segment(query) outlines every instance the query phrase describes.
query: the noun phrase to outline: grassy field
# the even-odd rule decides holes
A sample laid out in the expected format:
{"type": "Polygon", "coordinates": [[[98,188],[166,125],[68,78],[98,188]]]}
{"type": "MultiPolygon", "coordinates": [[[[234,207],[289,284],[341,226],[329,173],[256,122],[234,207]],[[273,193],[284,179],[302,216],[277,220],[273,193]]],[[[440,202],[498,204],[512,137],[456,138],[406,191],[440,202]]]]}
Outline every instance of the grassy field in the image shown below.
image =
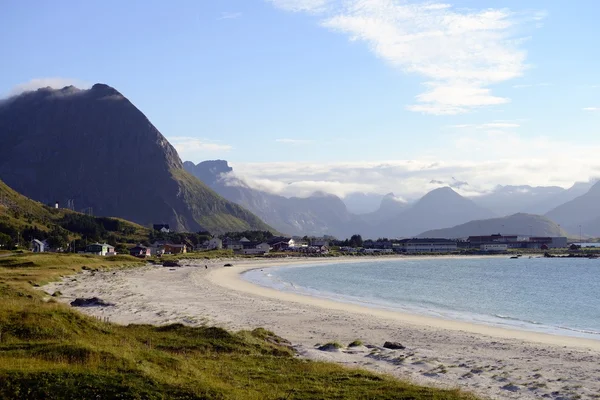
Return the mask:
{"type": "Polygon", "coordinates": [[[467,394],[415,386],[390,378],[359,370],[347,369],[337,365],[301,360],[295,357],[284,340],[263,329],[233,333],[214,327],[190,327],[175,325],[158,327],[146,325],[120,326],[102,322],[79,313],[47,296],[35,287],[55,279],[85,269],[125,268],[139,265],[140,261],[128,256],[102,257],[78,255],[25,254],[0,258],[0,398],[57,399],[348,399],[475,399],[467,394]]]}

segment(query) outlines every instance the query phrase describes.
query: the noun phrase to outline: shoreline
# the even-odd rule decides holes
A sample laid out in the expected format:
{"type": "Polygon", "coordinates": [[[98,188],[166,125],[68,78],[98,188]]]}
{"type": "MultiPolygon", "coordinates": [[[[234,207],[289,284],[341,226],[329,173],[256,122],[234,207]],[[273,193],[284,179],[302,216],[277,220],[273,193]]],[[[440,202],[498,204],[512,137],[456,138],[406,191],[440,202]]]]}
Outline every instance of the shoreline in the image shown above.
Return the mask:
{"type": "MultiPolygon", "coordinates": [[[[479,334],[497,338],[514,339],[559,346],[578,347],[600,351],[600,339],[592,339],[579,337],[500,327],[492,325],[475,323],[394,310],[389,310],[296,293],[281,291],[270,287],[258,285],[243,279],[242,274],[252,270],[278,267],[297,266],[319,264],[367,262],[382,260],[377,258],[372,258],[364,260],[345,259],[334,262],[326,261],[313,263],[296,260],[280,263],[255,263],[249,262],[245,265],[229,267],[210,271],[206,278],[213,283],[232,290],[241,291],[254,295],[269,297],[273,299],[320,307],[331,310],[351,312],[366,315],[372,315],[386,319],[392,319],[418,326],[479,334]]],[[[410,257],[411,260],[429,258],[426,256],[410,257]]],[[[438,256],[449,258],[457,258],[461,256],[438,256]]],[[[494,256],[482,256],[481,258],[496,257],[494,256]]]]}
{"type": "MultiPolygon", "coordinates": [[[[475,332],[463,323],[447,325],[447,321],[431,317],[427,318],[375,312],[370,308],[356,308],[343,303],[296,295],[265,288],[243,280],[239,273],[252,269],[289,265],[339,263],[341,259],[297,259],[252,260],[228,259],[181,261],[182,267],[176,268],[149,265],[140,268],[115,271],[88,271],[42,287],[49,295],[59,290],[63,295],[52,298],[67,304],[79,297],[97,297],[115,306],[78,308],[81,312],[120,324],[148,324],[161,325],[179,323],[195,326],[204,325],[217,326],[230,330],[248,330],[263,327],[292,342],[299,356],[311,360],[333,362],[353,368],[361,368],[407,380],[419,385],[443,388],[459,388],[488,399],[555,399],[594,398],[600,391],[599,369],[600,350],[594,346],[581,346],[581,339],[525,332],[523,338],[511,330],[499,328],[475,332]],[[340,350],[320,351],[317,345],[336,341],[344,345],[340,350]],[[383,347],[385,341],[400,342],[405,349],[390,350],[383,347]],[[353,348],[346,345],[359,338],[365,345],[353,348]],[[557,342],[555,338],[567,338],[566,342],[557,342]],[[222,267],[226,263],[233,263],[234,267],[222,267]]],[[[348,258],[344,262],[368,262],[382,257],[348,258]]]]}

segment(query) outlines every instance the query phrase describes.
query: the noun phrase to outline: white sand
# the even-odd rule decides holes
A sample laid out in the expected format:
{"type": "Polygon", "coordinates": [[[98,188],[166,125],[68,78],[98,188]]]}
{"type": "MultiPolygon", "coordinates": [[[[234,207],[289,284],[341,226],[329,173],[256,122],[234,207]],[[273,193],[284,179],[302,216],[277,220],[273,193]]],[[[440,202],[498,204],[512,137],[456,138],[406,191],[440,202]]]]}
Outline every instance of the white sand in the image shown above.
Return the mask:
{"type": "MultiPolygon", "coordinates": [[[[248,329],[264,327],[293,342],[301,355],[313,359],[326,360],[386,373],[422,384],[441,387],[460,387],[485,397],[495,399],[522,399],[545,398],[555,399],[600,398],[600,341],[518,331],[374,309],[299,295],[256,286],[241,279],[239,273],[252,268],[298,263],[332,262],[332,260],[233,261],[234,268],[222,268],[224,260],[208,262],[209,270],[204,269],[204,261],[180,268],[150,267],[112,272],[86,272],[42,288],[50,294],[59,289],[62,293],[61,301],[69,302],[78,297],[98,297],[116,306],[81,308],[83,312],[123,324],[134,323],[162,324],[180,322],[193,325],[205,323],[232,329],[248,329]],[[333,341],[347,344],[357,338],[376,348],[345,349],[339,352],[326,352],[315,349],[315,344],[333,341]],[[398,341],[407,347],[403,350],[388,350],[381,347],[385,341],[398,341]]],[[[367,261],[361,258],[342,260],[346,262],[367,261]]]]}

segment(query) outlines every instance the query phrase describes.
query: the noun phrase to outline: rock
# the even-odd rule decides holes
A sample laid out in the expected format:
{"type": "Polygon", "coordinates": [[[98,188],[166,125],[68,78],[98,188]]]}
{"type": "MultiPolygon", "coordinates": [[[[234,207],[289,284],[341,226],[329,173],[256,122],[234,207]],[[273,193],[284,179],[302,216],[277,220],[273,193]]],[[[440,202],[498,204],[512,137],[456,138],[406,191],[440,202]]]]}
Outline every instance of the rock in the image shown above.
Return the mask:
{"type": "Polygon", "coordinates": [[[165,267],[180,267],[180,264],[176,261],[165,261],[161,264],[165,267]]]}
{"type": "Polygon", "coordinates": [[[93,298],[78,298],[71,302],[70,305],[74,307],[100,307],[113,306],[114,304],[109,303],[102,300],[96,297],[91,297],[93,298]]]}
{"type": "Polygon", "coordinates": [[[385,348],[395,350],[401,350],[406,348],[405,346],[398,342],[392,342],[386,341],[383,346],[385,348]]]}

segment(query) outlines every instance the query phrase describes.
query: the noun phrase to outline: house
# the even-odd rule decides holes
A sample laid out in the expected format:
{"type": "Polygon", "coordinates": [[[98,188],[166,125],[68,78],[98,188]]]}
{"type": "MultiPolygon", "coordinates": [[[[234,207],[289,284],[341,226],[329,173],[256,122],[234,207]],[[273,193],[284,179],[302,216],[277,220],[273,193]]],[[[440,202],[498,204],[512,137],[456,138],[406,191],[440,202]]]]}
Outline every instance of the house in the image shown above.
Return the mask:
{"type": "Polygon", "coordinates": [[[155,224],[154,223],[153,228],[155,231],[159,231],[165,233],[170,233],[170,228],[169,224],[155,224]]]}
{"type": "Polygon", "coordinates": [[[263,243],[246,242],[246,244],[242,249],[237,251],[238,253],[248,255],[254,254],[255,255],[262,255],[267,254],[270,250],[271,248],[268,243],[263,242],[263,243]]]}
{"type": "Polygon", "coordinates": [[[86,247],[85,253],[104,256],[109,255],[116,255],[115,248],[115,247],[105,243],[101,244],[99,243],[95,243],[87,246],[86,247]]]}
{"type": "Polygon", "coordinates": [[[45,243],[37,239],[33,239],[32,244],[32,251],[35,253],[41,253],[45,252],[45,243]]]}
{"type": "Polygon", "coordinates": [[[400,246],[399,246],[398,250],[406,253],[440,253],[457,251],[457,241],[453,240],[437,238],[415,238],[411,239],[404,239],[399,241],[400,246]]]}
{"type": "Polygon", "coordinates": [[[214,237],[206,242],[206,249],[211,250],[218,249],[222,249],[223,247],[223,241],[220,239],[216,237],[214,237]]]}
{"type": "Polygon", "coordinates": [[[294,239],[285,237],[274,237],[270,239],[269,239],[267,243],[269,244],[274,251],[283,251],[287,250],[296,246],[294,239]]]}
{"type": "Polygon", "coordinates": [[[151,249],[148,247],[143,246],[140,244],[130,249],[129,252],[131,256],[140,257],[150,257],[151,255],[151,249]]]}
{"type": "Polygon", "coordinates": [[[151,255],[155,255],[160,256],[165,253],[165,245],[168,243],[165,241],[156,241],[149,246],[149,247],[151,254],[151,255]]]}
{"type": "Polygon", "coordinates": [[[227,249],[236,251],[238,250],[242,250],[244,249],[244,245],[243,243],[239,241],[229,240],[226,247],[227,249]]]}
{"type": "Polygon", "coordinates": [[[183,244],[165,244],[164,249],[166,254],[182,254],[187,253],[187,245],[183,244]]]}

